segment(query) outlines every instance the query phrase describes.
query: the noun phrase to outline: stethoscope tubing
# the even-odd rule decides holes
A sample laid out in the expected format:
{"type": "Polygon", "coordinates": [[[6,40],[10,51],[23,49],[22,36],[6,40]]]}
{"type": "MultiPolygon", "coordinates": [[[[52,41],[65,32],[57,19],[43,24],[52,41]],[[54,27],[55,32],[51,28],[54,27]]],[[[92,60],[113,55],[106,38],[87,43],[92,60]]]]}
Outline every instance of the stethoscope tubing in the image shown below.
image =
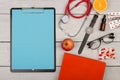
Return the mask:
{"type": "Polygon", "coordinates": [[[74,18],[83,18],[84,16],[88,16],[90,13],[92,8],[92,4],[91,4],[90,0],[83,0],[79,2],[74,6],[71,8],[70,9],[70,4],[76,0],[69,0],[69,1],[65,9],[64,14],[66,15],[67,14],[73,17],[74,18]],[[71,10],[80,5],[82,3],[86,3],[87,7],[86,12],[81,16],[76,16],[71,13],[71,10]]]}
{"type": "MultiPolygon", "coordinates": [[[[68,33],[61,27],[61,23],[63,23],[63,24],[67,24],[62,22],[62,20],[59,21],[58,25],[61,31],[63,31],[65,34],[70,37],[76,37],[79,33],[81,30],[85,23],[86,22],[87,18],[89,15],[92,8],[92,4],[90,3],[90,0],[83,0],[79,2],[77,4],[70,9],[70,5],[74,0],[69,0],[69,2],[68,3],[67,6],[66,5],[65,12],[64,12],[64,17],[66,14],[67,16],[72,16],[73,18],[76,18],[79,19],[85,17],[85,18],[80,28],[79,29],[74,35],[72,35],[68,33]],[[75,16],[71,13],[71,10],[72,10],[83,2],[85,2],[87,4],[87,9],[86,12],[82,16],[75,16]]],[[[62,19],[62,18],[61,19],[62,19]]]]}

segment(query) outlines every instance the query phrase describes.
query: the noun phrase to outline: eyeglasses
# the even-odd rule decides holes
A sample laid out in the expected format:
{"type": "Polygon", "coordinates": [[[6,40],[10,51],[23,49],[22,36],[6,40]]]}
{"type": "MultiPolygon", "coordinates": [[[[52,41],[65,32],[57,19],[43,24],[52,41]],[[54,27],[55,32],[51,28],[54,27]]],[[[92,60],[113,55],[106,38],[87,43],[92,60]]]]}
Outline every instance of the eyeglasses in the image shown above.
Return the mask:
{"type": "Polygon", "coordinates": [[[100,47],[102,41],[107,44],[108,44],[113,42],[115,37],[114,34],[115,33],[110,33],[108,34],[103,36],[99,38],[89,42],[88,44],[87,42],[88,48],[89,48],[93,50],[94,50],[100,47]]]}

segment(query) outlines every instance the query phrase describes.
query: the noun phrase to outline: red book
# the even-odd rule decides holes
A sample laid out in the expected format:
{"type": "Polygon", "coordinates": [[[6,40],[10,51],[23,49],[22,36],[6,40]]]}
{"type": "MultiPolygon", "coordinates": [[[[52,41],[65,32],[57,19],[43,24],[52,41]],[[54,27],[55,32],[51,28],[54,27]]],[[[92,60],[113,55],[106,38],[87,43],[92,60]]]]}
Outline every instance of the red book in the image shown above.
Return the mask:
{"type": "Polygon", "coordinates": [[[106,64],[107,63],[96,60],[91,59],[84,57],[71,54],[65,53],[64,56],[60,72],[59,79],[57,80],[103,80],[104,73],[105,71],[106,64]]]}

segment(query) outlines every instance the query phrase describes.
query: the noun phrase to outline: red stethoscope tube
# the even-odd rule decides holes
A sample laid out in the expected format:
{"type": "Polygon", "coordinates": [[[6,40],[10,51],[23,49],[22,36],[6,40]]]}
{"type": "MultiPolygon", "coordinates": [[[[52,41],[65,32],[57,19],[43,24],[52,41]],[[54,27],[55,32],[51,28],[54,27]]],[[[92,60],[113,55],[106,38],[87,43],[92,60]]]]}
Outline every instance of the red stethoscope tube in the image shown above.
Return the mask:
{"type": "Polygon", "coordinates": [[[80,16],[76,16],[71,13],[70,4],[76,0],[69,0],[64,13],[65,15],[68,14],[74,18],[83,18],[84,16],[88,16],[90,13],[92,8],[92,4],[91,4],[90,0],[83,0],[77,3],[73,8],[77,7],[78,6],[82,3],[86,3],[88,5],[86,6],[87,8],[86,12],[82,15],[80,16]]]}

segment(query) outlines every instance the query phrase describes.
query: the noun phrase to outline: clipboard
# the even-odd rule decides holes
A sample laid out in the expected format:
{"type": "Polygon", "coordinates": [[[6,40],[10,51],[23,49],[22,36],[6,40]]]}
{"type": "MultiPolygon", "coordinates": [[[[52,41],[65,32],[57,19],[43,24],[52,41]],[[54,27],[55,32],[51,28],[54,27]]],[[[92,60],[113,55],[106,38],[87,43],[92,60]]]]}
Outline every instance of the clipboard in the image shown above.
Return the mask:
{"type": "Polygon", "coordinates": [[[10,20],[11,25],[11,29],[10,33],[11,37],[10,38],[11,42],[10,46],[11,62],[11,71],[14,72],[54,72],[56,69],[56,45],[55,40],[56,42],[55,27],[55,8],[12,8],[10,12],[10,16],[11,22],[10,20]]]}

